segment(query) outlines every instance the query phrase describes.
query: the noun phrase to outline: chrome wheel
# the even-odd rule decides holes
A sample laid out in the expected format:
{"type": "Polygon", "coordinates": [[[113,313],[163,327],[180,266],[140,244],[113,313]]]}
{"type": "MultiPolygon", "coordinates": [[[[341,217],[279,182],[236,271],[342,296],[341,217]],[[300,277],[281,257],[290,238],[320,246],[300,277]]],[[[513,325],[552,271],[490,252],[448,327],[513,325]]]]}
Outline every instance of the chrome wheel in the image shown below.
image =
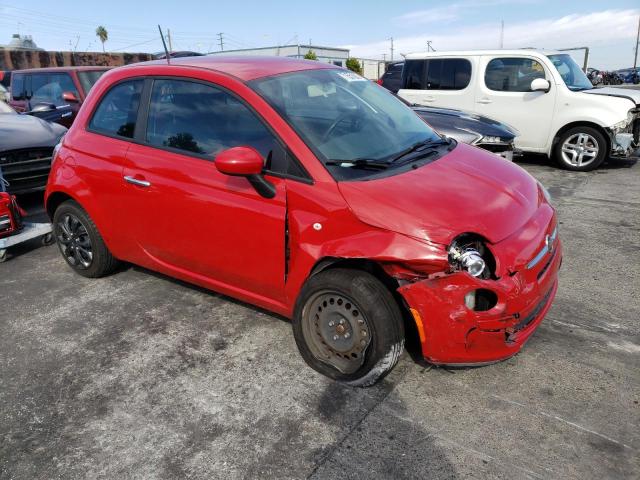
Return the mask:
{"type": "Polygon", "coordinates": [[[83,224],[75,215],[66,212],[55,225],[56,233],[56,238],[60,248],[61,252],[69,264],[78,269],[85,269],[89,268],[93,260],[93,254],[91,240],[86,227],[83,224]]]}
{"type": "Polygon", "coordinates": [[[302,332],[309,349],[314,357],[322,362],[330,365],[346,375],[356,372],[364,363],[366,350],[371,341],[371,329],[364,314],[354,301],[347,296],[336,292],[326,291],[321,291],[308,300],[303,310],[302,317],[302,332]]]}
{"type": "Polygon", "coordinates": [[[594,162],[598,156],[600,147],[597,140],[592,136],[586,133],[577,133],[568,137],[562,145],[561,150],[561,154],[563,161],[572,166],[577,167],[584,167],[594,162]]]}

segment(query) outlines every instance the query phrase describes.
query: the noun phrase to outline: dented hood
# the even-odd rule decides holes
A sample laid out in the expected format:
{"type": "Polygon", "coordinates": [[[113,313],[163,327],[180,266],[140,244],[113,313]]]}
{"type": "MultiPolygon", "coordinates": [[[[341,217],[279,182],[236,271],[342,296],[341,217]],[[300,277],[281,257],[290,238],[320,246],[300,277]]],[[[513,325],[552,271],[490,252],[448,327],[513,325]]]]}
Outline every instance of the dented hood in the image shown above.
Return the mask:
{"type": "Polygon", "coordinates": [[[640,105],[640,91],[631,89],[624,88],[606,87],[601,88],[596,88],[582,91],[581,93],[610,96],[630,99],[635,105],[640,105]]]}
{"type": "Polygon", "coordinates": [[[520,167],[493,154],[471,146],[459,144],[453,151],[433,162],[407,172],[367,181],[339,182],[339,188],[352,211],[360,220],[370,225],[441,244],[448,245],[455,236],[464,232],[474,232],[483,236],[492,243],[499,242],[523,226],[538,208],[538,189],[536,180],[520,167]]]}

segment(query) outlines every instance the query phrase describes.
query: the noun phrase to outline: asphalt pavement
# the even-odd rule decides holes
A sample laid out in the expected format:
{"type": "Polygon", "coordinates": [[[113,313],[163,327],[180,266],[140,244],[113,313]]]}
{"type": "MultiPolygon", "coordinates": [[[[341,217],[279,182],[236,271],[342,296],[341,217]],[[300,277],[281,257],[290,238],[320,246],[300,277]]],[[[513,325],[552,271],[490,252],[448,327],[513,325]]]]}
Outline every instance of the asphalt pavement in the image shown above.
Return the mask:
{"type": "MultiPolygon", "coordinates": [[[[392,374],[372,389],[355,389],[334,383],[307,367],[297,352],[288,321],[232,299],[129,265],[110,277],[91,281],[72,273],[54,246],[42,247],[37,242],[12,250],[13,258],[0,266],[0,479],[240,479],[244,478],[313,479],[456,479],[460,478],[609,479],[640,478],[640,287],[640,166],[630,163],[609,164],[593,173],[573,173],[555,169],[542,158],[530,157],[520,164],[548,187],[558,208],[565,255],[557,298],[544,322],[520,354],[505,362],[480,368],[448,369],[431,367],[405,354],[392,374]]],[[[37,213],[37,196],[23,199],[37,213]]]]}

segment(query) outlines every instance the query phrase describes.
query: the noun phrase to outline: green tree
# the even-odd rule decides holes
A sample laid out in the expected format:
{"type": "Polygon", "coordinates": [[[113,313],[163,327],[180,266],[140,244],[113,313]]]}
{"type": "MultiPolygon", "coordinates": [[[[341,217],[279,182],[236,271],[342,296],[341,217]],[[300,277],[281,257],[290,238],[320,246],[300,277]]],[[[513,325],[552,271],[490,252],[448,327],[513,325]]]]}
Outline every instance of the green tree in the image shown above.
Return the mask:
{"type": "Polygon", "coordinates": [[[360,75],[362,75],[363,71],[362,72],[362,67],[358,59],[350,57],[346,61],[346,68],[360,75]]]}
{"type": "Polygon", "coordinates": [[[317,57],[316,53],[311,50],[310,50],[304,55],[304,59],[311,60],[318,60],[317,57]]]}
{"type": "Polygon", "coordinates": [[[102,44],[103,52],[105,52],[105,49],[104,44],[108,39],[108,33],[105,27],[103,26],[98,26],[96,29],[96,35],[100,40],[102,44]]]}

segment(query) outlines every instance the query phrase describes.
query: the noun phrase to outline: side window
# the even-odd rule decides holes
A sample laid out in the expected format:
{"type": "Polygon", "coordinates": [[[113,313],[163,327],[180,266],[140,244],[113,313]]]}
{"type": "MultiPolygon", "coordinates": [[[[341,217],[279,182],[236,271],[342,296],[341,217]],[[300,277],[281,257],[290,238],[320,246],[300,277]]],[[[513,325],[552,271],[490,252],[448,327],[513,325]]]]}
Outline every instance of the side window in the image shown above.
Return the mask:
{"type": "Polygon", "coordinates": [[[405,89],[425,89],[425,72],[426,60],[406,60],[403,72],[403,84],[405,89]]]}
{"type": "Polygon", "coordinates": [[[24,83],[25,75],[19,75],[13,74],[11,81],[11,92],[13,100],[19,101],[20,100],[24,100],[25,96],[24,86],[25,82],[24,83]]]}
{"type": "Polygon", "coordinates": [[[238,99],[225,91],[209,85],[185,80],[159,79],[153,81],[147,125],[146,140],[152,146],[176,149],[205,156],[213,160],[220,151],[237,146],[250,146],[256,149],[263,157],[266,169],[277,173],[288,173],[286,154],[279,142],[256,115],[238,99]]]}
{"type": "Polygon", "coordinates": [[[40,75],[33,75],[33,86],[32,84],[33,93],[31,99],[31,104],[34,105],[38,103],[52,103],[57,106],[65,105],[66,103],[62,97],[63,92],[72,92],[78,97],[79,95],[71,77],[65,73],[40,75]]]}
{"type": "Polygon", "coordinates": [[[428,62],[427,83],[426,88],[432,90],[461,90],[467,87],[469,83],[471,74],[471,63],[465,59],[433,59],[428,62]]]}
{"type": "Polygon", "coordinates": [[[94,113],[88,128],[100,133],[128,138],[133,138],[143,84],[143,80],[133,80],[120,83],[110,89],[102,98],[94,113]]]}
{"type": "Polygon", "coordinates": [[[30,75],[31,85],[27,92],[27,97],[31,102],[33,104],[41,102],[48,102],[48,96],[47,89],[48,79],[49,75],[44,73],[38,74],[34,73],[30,75]]]}
{"type": "Polygon", "coordinates": [[[489,90],[511,92],[529,92],[532,81],[537,78],[545,78],[544,69],[540,63],[532,59],[526,58],[494,58],[488,64],[485,73],[485,84],[489,90]]]}

